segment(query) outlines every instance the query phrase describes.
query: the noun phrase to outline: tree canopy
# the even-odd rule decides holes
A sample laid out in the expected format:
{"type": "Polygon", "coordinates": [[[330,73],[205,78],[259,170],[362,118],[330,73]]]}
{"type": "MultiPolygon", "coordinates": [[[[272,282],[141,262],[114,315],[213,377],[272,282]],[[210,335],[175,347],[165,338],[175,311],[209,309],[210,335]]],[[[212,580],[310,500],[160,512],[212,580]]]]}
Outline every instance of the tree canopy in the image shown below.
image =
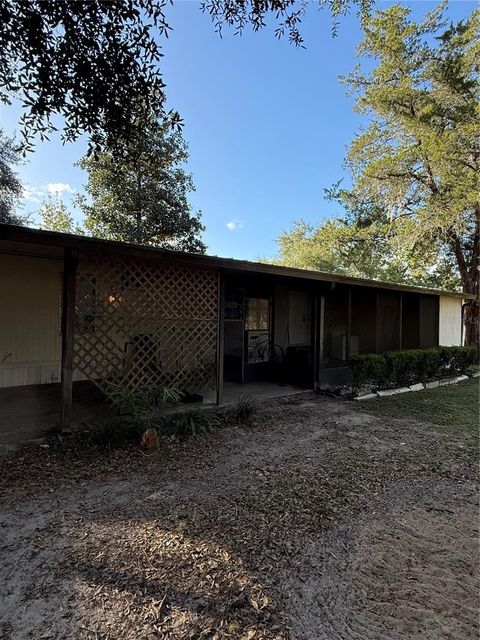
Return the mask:
{"type": "MultiPolygon", "coordinates": [[[[89,137],[90,149],[109,149],[115,152],[128,151],[127,142],[136,135],[136,128],[143,117],[164,118],[165,88],[161,70],[162,52],[159,37],[167,37],[171,29],[166,17],[166,9],[172,0],[118,0],[114,2],[99,0],[85,2],[66,0],[2,0],[0,8],[0,101],[9,104],[16,98],[22,107],[21,127],[24,150],[31,150],[37,133],[42,140],[59,126],[65,141],[72,141],[84,133],[89,137]]],[[[206,0],[200,7],[210,15],[219,31],[224,23],[240,31],[249,23],[257,30],[263,27],[267,16],[271,16],[276,26],[277,37],[285,33],[297,46],[303,42],[299,27],[307,5],[306,0],[206,0]]],[[[365,16],[373,0],[318,0],[319,6],[327,6],[336,18],[354,6],[365,16]]],[[[179,114],[171,110],[167,115],[172,125],[181,125],[179,114]]]]}
{"type": "MultiPolygon", "coordinates": [[[[305,0],[202,0],[201,6],[202,11],[210,15],[218,32],[221,33],[223,26],[226,25],[235,29],[236,33],[241,34],[247,25],[251,26],[255,32],[265,27],[269,18],[273,21],[275,28],[275,35],[279,38],[286,35],[291,42],[297,46],[303,46],[304,41],[301,31],[301,24],[310,3],[305,0]]],[[[327,8],[334,19],[333,31],[336,32],[337,19],[348,12],[352,8],[356,8],[362,19],[367,18],[374,0],[317,0],[316,4],[320,8],[327,8]]]]}
{"type": "Polygon", "coordinates": [[[84,233],[80,225],[76,224],[71,213],[66,206],[64,202],[59,199],[50,197],[43,202],[38,212],[38,214],[41,220],[40,225],[41,229],[66,233],[73,233],[79,235],[84,233]]]}
{"type": "Polygon", "coordinates": [[[115,148],[117,140],[129,140],[135,131],[136,121],[132,108],[133,103],[141,110],[159,116],[163,114],[164,86],[158,64],[161,58],[161,52],[154,33],[166,34],[168,28],[164,13],[166,0],[123,0],[116,2],[72,2],[68,0],[3,0],[0,6],[0,100],[8,104],[14,98],[19,100],[24,112],[21,120],[24,148],[31,149],[34,135],[39,134],[42,139],[55,129],[54,115],[64,117],[63,140],[72,141],[85,132],[94,146],[115,148]]]}
{"type": "MultiPolygon", "coordinates": [[[[352,175],[352,189],[343,189],[338,186],[329,193],[344,205],[347,212],[342,222],[332,221],[313,231],[300,227],[294,229],[292,236],[300,234],[297,253],[315,249],[317,258],[322,255],[315,243],[333,237],[331,248],[322,250],[330,260],[352,271],[369,272],[378,277],[420,284],[435,284],[448,288],[458,282],[464,292],[479,294],[480,212],[480,85],[479,81],[480,53],[479,10],[473,11],[469,18],[456,24],[446,24],[443,4],[418,23],[411,21],[408,8],[395,5],[371,16],[365,23],[363,40],[358,47],[359,58],[369,60],[366,65],[359,64],[350,75],[342,80],[356,98],[356,109],[369,124],[353,139],[347,154],[346,165],[352,175]]],[[[478,343],[478,300],[467,305],[465,315],[467,344],[478,343]]],[[[280,238],[280,246],[286,257],[293,244],[288,235],[280,238]]]]}
{"type": "Polygon", "coordinates": [[[122,241],[182,250],[203,252],[206,248],[200,237],[203,230],[200,212],[192,212],[188,198],[194,187],[191,175],[186,172],[184,166],[188,158],[187,146],[180,133],[172,131],[167,122],[145,122],[130,145],[129,155],[120,163],[115,162],[111,154],[104,152],[97,157],[84,157],[79,164],[89,175],[84,195],[76,199],[85,216],[85,229],[89,235],[122,241]]]}
{"type": "MultiPolygon", "coordinates": [[[[373,69],[365,71],[359,66],[343,81],[357,96],[356,107],[358,112],[368,117],[371,123],[351,142],[346,162],[352,174],[354,186],[351,193],[344,192],[343,197],[373,202],[377,205],[370,223],[380,222],[389,226],[403,244],[412,252],[429,243],[455,261],[463,291],[479,295],[480,213],[480,10],[474,10],[467,20],[447,25],[443,13],[445,6],[441,5],[418,24],[410,20],[408,8],[397,6],[378,12],[367,21],[364,38],[358,49],[359,56],[375,60],[373,69]]],[[[466,338],[468,343],[478,342],[478,301],[466,306],[466,338]]],[[[365,224],[361,216],[356,219],[365,224]]]]}
{"type": "Polygon", "coordinates": [[[25,223],[25,217],[18,213],[18,208],[23,189],[22,184],[16,173],[14,167],[20,162],[20,154],[18,148],[14,140],[4,135],[0,128],[0,223],[21,224],[25,223]]]}

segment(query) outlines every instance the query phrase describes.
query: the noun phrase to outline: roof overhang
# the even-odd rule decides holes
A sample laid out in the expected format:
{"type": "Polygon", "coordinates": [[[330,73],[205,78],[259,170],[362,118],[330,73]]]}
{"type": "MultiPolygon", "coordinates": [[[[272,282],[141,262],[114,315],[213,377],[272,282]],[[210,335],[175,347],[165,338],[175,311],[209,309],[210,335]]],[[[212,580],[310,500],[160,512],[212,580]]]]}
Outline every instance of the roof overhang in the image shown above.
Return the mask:
{"type": "Polygon", "coordinates": [[[476,299],[473,294],[406,285],[309,270],[200,254],[196,254],[81,236],[42,230],[13,225],[0,224],[0,251],[5,250],[5,242],[11,243],[17,253],[21,253],[20,246],[26,244],[31,247],[25,253],[32,253],[34,244],[40,248],[43,255],[51,253],[52,257],[59,257],[65,248],[86,252],[94,252],[103,254],[120,255],[142,259],[169,262],[173,261],[201,268],[210,268],[238,274],[243,273],[262,274],[300,280],[343,284],[390,290],[394,290],[432,295],[442,295],[465,299],[476,299]]]}

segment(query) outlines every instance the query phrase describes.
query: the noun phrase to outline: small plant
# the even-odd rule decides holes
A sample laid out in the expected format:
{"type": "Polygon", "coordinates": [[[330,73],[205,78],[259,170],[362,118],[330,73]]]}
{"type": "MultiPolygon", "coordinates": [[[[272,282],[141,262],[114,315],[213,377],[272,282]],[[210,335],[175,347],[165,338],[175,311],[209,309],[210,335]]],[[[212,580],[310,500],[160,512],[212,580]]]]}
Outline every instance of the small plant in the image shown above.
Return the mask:
{"type": "Polygon", "coordinates": [[[236,424],[246,424],[251,422],[257,411],[257,407],[254,400],[251,396],[246,395],[239,398],[228,408],[228,416],[229,422],[236,424]]]}
{"type": "Polygon", "coordinates": [[[172,421],[175,433],[180,439],[185,439],[191,436],[195,436],[201,433],[207,432],[224,424],[224,418],[221,413],[210,410],[195,409],[172,415],[172,421]]]}
{"type": "Polygon", "coordinates": [[[129,422],[137,428],[137,433],[141,433],[155,426],[160,415],[167,405],[179,403],[183,395],[176,388],[159,385],[144,385],[131,389],[125,387],[121,385],[112,383],[106,394],[111,403],[115,406],[120,414],[126,414],[129,422]]]}

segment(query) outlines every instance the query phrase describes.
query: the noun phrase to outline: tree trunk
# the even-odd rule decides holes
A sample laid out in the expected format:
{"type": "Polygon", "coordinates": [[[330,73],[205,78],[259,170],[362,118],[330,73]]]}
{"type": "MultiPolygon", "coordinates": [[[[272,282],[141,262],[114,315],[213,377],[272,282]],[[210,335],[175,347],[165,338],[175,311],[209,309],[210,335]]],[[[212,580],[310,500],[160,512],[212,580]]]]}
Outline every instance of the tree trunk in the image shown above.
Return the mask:
{"type": "Polygon", "coordinates": [[[480,349],[480,207],[474,207],[473,211],[475,224],[472,240],[471,253],[467,257],[464,252],[460,239],[456,233],[450,233],[450,244],[456,259],[461,281],[463,293],[475,294],[475,299],[467,301],[464,305],[463,322],[464,320],[464,344],[467,346],[474,346],[480,349]]]}
{"type": "Polygon", "coordinates": [[[473,235],[472,252],[472,259],[468,273],[468,282],[463,283],[463,290],[476,296],[474,300],[468,301],[464,308],[465,345],[470,346],[475,346],[480,349],[480,206],[474,207],[475,225],[475,230],[473,235]]]}
{"type": "Polygon", "coordinates": [[[465,339],[464,341],[466,346],[475,346],[480,349],[480,302],[479,298],[480,292],[480,268],[478,264],[479,256],[475,256],[473,267],[469,271],[469,276],[463,287],[464,292],[473,294],[477,297],[473,300],[467,301],[464,306],[464,315],[465,339]]]}

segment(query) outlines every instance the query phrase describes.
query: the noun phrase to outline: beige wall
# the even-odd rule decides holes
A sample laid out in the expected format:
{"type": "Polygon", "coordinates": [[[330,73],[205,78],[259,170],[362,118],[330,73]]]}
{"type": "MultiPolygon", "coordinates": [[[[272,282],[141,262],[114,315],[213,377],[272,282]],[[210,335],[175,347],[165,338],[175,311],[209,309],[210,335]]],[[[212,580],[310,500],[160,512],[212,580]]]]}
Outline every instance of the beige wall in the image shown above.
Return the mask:
{"type": "Polygon", "coordinates": [[[458,298],[454,298],[447,296],[440,296],[439,315],[439,344],[442,346],[457,346],[461,345],[462,333],[462,300],[458,298]]]}
{"type": "Polygon", "coordinates": [[[61,353],[60,316],[60,277],[62,262],[57,260],[4,254],[0,256],[0,386],[10,386],[58,381],[61,353]]]}
{"type": "Polygon", "coordinates": [[[294,345],[303,345],[310,344],[311,338],[311,305],[308,293],[281,286],[275,287],[275,316],[274,320],[275,332],[274,341],[285,349],[289,346],[294,345]]]}

